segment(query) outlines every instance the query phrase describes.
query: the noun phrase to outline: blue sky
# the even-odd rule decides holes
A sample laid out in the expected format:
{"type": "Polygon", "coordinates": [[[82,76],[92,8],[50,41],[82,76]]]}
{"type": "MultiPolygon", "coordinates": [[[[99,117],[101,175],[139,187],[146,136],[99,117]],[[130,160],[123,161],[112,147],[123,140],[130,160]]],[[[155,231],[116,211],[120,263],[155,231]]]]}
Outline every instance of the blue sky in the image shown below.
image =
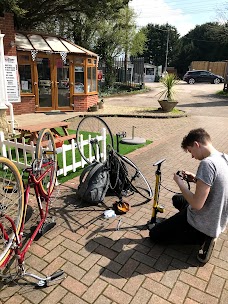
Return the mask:
{"type": "Polygon", "coordinates": [[[221,4],[224,4],[223,0],[131,0],[129,6],[135,9],[137,16],[136,22],[139,27],[147,25],[149,23],[160,24],[164,24],[167,22],[172,25],[176,27],[181,36],[187,34],[190,30],[195,28],[195,26],[208,22],[219,21],[219,17],[220,15],[219,10],[225,7],[221,4]]]}

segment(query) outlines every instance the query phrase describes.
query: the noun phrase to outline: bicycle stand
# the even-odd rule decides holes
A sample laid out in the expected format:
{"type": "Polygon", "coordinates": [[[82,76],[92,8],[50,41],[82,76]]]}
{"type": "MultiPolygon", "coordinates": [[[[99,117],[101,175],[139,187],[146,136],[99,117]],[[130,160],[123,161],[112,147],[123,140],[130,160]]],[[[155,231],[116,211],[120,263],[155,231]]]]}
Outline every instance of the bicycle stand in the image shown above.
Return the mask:
{"type": "Polygon", "coordinates": [[[66,278],[64,277],[66,276],[62,277],[64,273],[64,271],[63,270],[59,270],[54,273],[51,275],[43,278],[37,275],[27,272],[23,270],[23,265],[22,267],[22,272],[20,276],[23,278],[23,277],[28,276],[26,277],[31,277],[37,280],[36,288],[38,288],[47,287],[49,282],[58,280],[66,278]]]}

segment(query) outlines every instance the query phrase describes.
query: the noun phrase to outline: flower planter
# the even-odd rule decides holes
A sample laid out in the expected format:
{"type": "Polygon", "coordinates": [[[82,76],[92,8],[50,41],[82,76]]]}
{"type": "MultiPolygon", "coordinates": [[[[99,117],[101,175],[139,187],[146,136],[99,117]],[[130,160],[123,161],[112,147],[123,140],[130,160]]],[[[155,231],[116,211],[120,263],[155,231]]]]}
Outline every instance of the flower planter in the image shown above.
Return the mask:
{"type": "Polygon", "coordinates": [[[103,109],[104,107],[104,102],[99,102],[98,105],[99,109],[103,109]]]}
{"type": "Polygon", "coordinates": [[[161,107],[164,112],[168,112],[172,111],[174,107],[178,104],[178,102],[172,101],[162,100],[160,100],[158,101],[161,107]]]}
{"type": "Polygon", "coordinates": [[[93,112],[98,111],[98,105],[97,104],[92,106],[88,109],[89,112],[93,112]]]}

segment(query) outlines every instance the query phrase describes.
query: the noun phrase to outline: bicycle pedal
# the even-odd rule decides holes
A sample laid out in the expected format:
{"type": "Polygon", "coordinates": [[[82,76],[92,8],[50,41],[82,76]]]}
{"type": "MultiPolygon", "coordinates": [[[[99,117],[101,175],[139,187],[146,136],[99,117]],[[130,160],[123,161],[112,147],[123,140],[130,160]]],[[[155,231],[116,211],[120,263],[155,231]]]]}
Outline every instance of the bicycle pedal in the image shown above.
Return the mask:
{"type": "Polygon", "coordinates": [[[44,223],[40,231],[40,234],[43,235],[50,230],[56,225],[56,222],[48,222],[44,223]]]}

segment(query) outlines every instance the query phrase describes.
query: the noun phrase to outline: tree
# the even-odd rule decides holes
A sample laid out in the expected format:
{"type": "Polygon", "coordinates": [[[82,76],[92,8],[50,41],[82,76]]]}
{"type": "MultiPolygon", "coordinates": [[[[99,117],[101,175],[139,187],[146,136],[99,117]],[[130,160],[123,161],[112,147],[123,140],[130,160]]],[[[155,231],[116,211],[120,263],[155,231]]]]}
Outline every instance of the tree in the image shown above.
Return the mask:
{"type": "Polygon", "coordinates": [[[168,65],[172,62],[174,55],[174,51],[178,42],[179,36],[177,32],[176,28],[168,24],[162,25],[153,24],[149,24],[142,29],[145,34],[147,39],[146,44],[146,49],[143,53],[144,59],[145,57],[145,62],[152,63],[157,66],[160,65],[165,66],[166,59],[166,55],[168,55],[167,61],[168,65]],[[167,41],[168,43],[168,53],[167,50],[167,41]]]}
{"type": "Polygon", "coordinates": [[[15,22],[18,29],[30,30],[36,28],[39,24],[43,22],[47,22],[56,18],[57,20],[68,16],[73,13],[84,13],[88,17],[94,17],[98,18],[107,17],[116,13],[127,4],[128,4],[129,0],[86,0],[38,0],[1,0],[0,7],[0,12],[11,12],[15,14],[15,22]]]}
{"type": "Polygon", "coordinates": [[[118,57],[119,55],[124,54],[125,58],[125,80],[126,78],[126,71],[127,65],[126,61],[129,55],[134,55],[143,51],[146,38],[143,31],[138,32],[136,30],[135,15],[131,9],[127,7],[121,9],[115,19],[107,20],[104,21],[99,29],[96,34],[97,41],[95,43],[94,51],[100,55],[100,59],[104,61],[107,70],[106,77],[106,83],[109,87],[113,84],[114,78],[114,73],[113,66],[114,58],[118,57]]]}
{"type": "Polygon", "coordinates": [[[206,23],[202,25],[197,26],[186,35],[181,38],[179,42],[176,50],[176,54],[174,59],[174,63],[180,74],[183,75],[186,71],[192,61],[219,61],[227,59],[228,39],[227,33],[228,29],[228,23],[222,25],[216,22],[211,23],[206,23]]]}
{"type": "Polygon", "coordinates": [[[135,18],[136,20],[136,15],[133,9],[132,9],[127,6],[124,9],[120,10],[119,17],[120,44],[122,45],[122,50],[124,54],[125,62],[124,67],[125,65],[125,70],[124,74],[125,82],[127,79],[127,64],[128,58],[131,54],[133,56],[137,54],[142,54],[145,46],[146,38],[146,37],[143,31],[141,31],[137,32],[136,27],[135,18]]]}

